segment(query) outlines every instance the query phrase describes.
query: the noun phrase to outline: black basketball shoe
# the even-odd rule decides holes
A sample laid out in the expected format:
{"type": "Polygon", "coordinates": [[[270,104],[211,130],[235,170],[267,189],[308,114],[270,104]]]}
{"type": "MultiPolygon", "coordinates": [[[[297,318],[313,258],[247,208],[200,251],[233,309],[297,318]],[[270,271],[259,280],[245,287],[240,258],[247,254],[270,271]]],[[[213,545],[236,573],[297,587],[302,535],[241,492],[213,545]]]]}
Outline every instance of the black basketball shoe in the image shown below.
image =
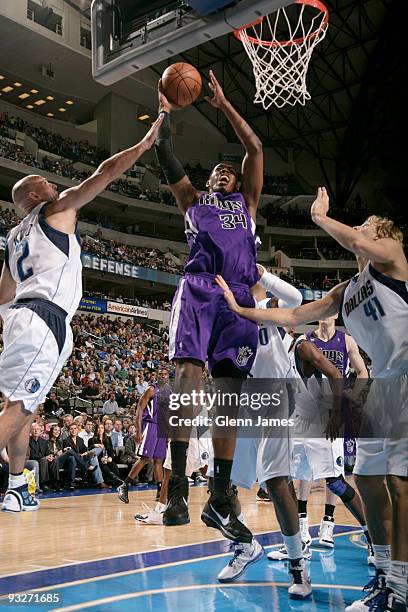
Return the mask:
{"type": "Polygon", "coordinates": [[[252,534],[248,528],[239,520],[233,510],[232,503],[233,494],[231,492],[221,495],[212,493],[204,507],[201,516],[201,520],[209,527],[215,528],[221,531],[225,537],[233,541],[237,541],[243,543],[251,543],[253,538],[252,534]]]}
{"type": "Polygon", "coordinates": [[[188,510],[188,501],[189,485],[187,477],[171,476],[169,483],[168,494],[168,503],[163,515],[163,524],[167,526],[172,526],[188,524],[190,521],[188,510]]]}

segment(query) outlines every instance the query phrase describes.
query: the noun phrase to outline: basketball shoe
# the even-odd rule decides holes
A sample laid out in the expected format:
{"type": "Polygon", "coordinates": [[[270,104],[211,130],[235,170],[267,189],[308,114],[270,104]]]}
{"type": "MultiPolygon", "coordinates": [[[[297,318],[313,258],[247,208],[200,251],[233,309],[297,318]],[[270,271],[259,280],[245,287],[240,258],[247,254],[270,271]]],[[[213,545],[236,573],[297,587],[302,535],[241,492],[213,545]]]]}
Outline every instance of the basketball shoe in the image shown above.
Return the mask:
{"type": "Polygon", "coordinates": [[[311,581],[305,566],[305,559],[289,560],[289,574],[291,578],[291,584],[288,590],[289,597],[293,599],[304,599],[311,595],[312,591],[311,581]]]}
{"type": "Polygon", "coordinates": [[[217,578],[221,583],[232,582],[240,577],[245,572],[248,567],[261,559],[264,555],[264,549],[254,537],[251,543],[232,542],[230,546],[230,550],[234,550],[233,556],[228,563],[219,573],[217,578]]]}
{"type": "Polygon", "coordinates": [[[333,533],[335,524],[334,521],[328,521],[323,518],[320,525],[319,534],[319,544],[327,548],[334,548],[334,542],[333,533]]]}
{"type": "Polygon", "coordinates": [[[168,503],[163,515],[163,524],[167,526],[173,526],[186,524],[190,523],[188,508],[189,485],[187,477],[182,477],[175,475],[170,478],[168,490],[168,503]]]}
{"type": "Polygon", "coordinates": [[[121,502],[128,504],[129,502],[128,492],[129,490],[128,486],[126,482],[123,482],[118,488],[117,486],[118,497],[121,502]]]}
{"type": "Polygon", "coordinates": [[[163,515],[166,505],[158,502],[155,507],[156,508],[151,508],[145,504],[143,504],[145,512],[142,514],[136,514],[134,518],[140,523],[158,525],[163,525],[163,515]]]}
{"type": "Polygon", "coordinates": [[[209,527],[215,528],[221,531],[226,538],[237,542],[250,544],[253,539],[252,533],[237,517],[233,509],[233,495],[229,492],[222,495],[211,493],[209,500],[206,502],[201,515],[201,520],[209,527]]]}
{"type": "Polygon", "coordinates": [[[268,494],[261,488],[258,489],[256,496],[256,501],[270,502],[271,500],[268,494]]]}
{"type": "Polygon", "coordinates": [[[371,609],[371,605],[373,605],[378,597],[386,592],[385,573],[381,570],[377,570],[376,573],[363,589],[363,597],[346,607],[345,612],[369,612],[371,609]]]}
{"type": "Polygon", "coordinates": [[[311,544],[312,540],[309,530],[309,525],[308,518],[307,514],[302,514],[300,515],[299,516],[299,523],[301,535],[302,542],[303,542],[308,546],[311,544]]]}
{"type": "Polygon", "coordinates": [[[2,511],[10,512],[33,511],[38,510],[40,506],[40,502],[28,491],[28,484],[25,484],[19,487],[7,490],[4,497],[2,505],[2,511]]]}
{"type": "Polygon", "coordinates": [[[407,608],[406,603],[400,596],[390,589],[388,587],[384,592],[377,596],[377,598],[371,604],[369,608],[370,612],[406,612],[407,608]]]}

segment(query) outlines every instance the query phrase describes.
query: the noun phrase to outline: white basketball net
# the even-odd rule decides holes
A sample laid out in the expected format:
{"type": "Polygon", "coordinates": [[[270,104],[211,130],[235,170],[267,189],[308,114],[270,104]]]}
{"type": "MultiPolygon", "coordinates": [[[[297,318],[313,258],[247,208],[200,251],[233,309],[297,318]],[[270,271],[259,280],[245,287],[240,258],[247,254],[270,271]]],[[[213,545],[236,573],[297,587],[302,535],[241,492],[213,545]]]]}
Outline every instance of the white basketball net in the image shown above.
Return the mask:
{"type": "Polygon", "coordinates": [[[328,12],[319,10],[316,14],[316,8],[295,0],[300,8],[297,21],[289,18],[285,8],[280,9],[271,15],[267,16],[259,23],[247,26],[236,32],[236,37],[240,39],[252,64],[256,86],[256,94],[254,102],[262,105],[266,111],[273,105],[280,108],[288,104],[293,106],[297,103],[304,105],[311,97],[307,89],[306,77],[310,60],[315,46],[325,37],[328,27],[328,12]],[[284,42],[279,41],[278,32],[287,31],[288,35],[284,42]],[[304,21],[306,10],[310,16],[313,11],[313,16],[307,20],[307,27],[304,21]]]}

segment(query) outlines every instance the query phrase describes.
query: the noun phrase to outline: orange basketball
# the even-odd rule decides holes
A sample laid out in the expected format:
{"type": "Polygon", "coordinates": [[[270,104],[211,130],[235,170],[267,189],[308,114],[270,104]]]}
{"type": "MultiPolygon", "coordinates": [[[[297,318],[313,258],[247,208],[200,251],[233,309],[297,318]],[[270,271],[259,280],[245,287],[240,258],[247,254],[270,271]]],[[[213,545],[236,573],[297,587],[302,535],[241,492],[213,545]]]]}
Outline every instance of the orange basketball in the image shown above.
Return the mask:
{"type": "Polygon", "coordinates": [[[187,63],[181,62],[170,65],[164,72],[162,76],[162,85],[163,93],[170,102],[181,107],[185,107],[191,104],[197,99],[200,94],[202,86],[201,76],[195,67],[187,63]]]}

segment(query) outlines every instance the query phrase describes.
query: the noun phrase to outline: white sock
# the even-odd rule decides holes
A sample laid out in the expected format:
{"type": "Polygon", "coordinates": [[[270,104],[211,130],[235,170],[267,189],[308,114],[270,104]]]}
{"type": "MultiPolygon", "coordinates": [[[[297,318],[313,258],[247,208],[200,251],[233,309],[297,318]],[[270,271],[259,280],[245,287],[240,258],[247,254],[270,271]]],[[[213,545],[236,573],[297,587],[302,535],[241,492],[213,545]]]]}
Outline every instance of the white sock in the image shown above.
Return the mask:
{"type": "Polygon", "coordinates": [[[387,573],[389,569],[390,563],[390,545],[379,545],[373,544],[374,556],[374,560],[375,566],[377,570],[381,570],[385,573],[387,573]]]}
{"type": "Polygon", "coordinates": [[[165,510],[166,506],[167,505],[160,502],[157,502],[155,509],[157,512],[161,512],[165,510]]]}
{"type": "Polygon", "coordinates": [[[408,572],[408,562],[390,560],[389,570],[387,574],[386,583],[387,587],[391,589],[405,602],[407,597],[408,583],[407,584],[408,572]]]}
{"type": "Polygon", "coordinates": [[[288,557],[290,560],[299,559],[303,559],[302,544],[301,535],[300,531],[296,534],[291,536],[287,536],[282,534],[283,541],[285,545],[288,552],[288,557]]]}
{"type": "Polygon", "coordinates": [[[27,481],[24,475],[24,474],[15,475],[11,474],[9,474],[9,483],[8,487],[11,489],[14,489],[24,485],[27,484],[27,481]]]}
{"type": "Polygon", "coordinates": [[[237,518],[240,522],[246,526],[247,526],[246,519],[245,520],[245,516],[242,511],[237,518]]]}

